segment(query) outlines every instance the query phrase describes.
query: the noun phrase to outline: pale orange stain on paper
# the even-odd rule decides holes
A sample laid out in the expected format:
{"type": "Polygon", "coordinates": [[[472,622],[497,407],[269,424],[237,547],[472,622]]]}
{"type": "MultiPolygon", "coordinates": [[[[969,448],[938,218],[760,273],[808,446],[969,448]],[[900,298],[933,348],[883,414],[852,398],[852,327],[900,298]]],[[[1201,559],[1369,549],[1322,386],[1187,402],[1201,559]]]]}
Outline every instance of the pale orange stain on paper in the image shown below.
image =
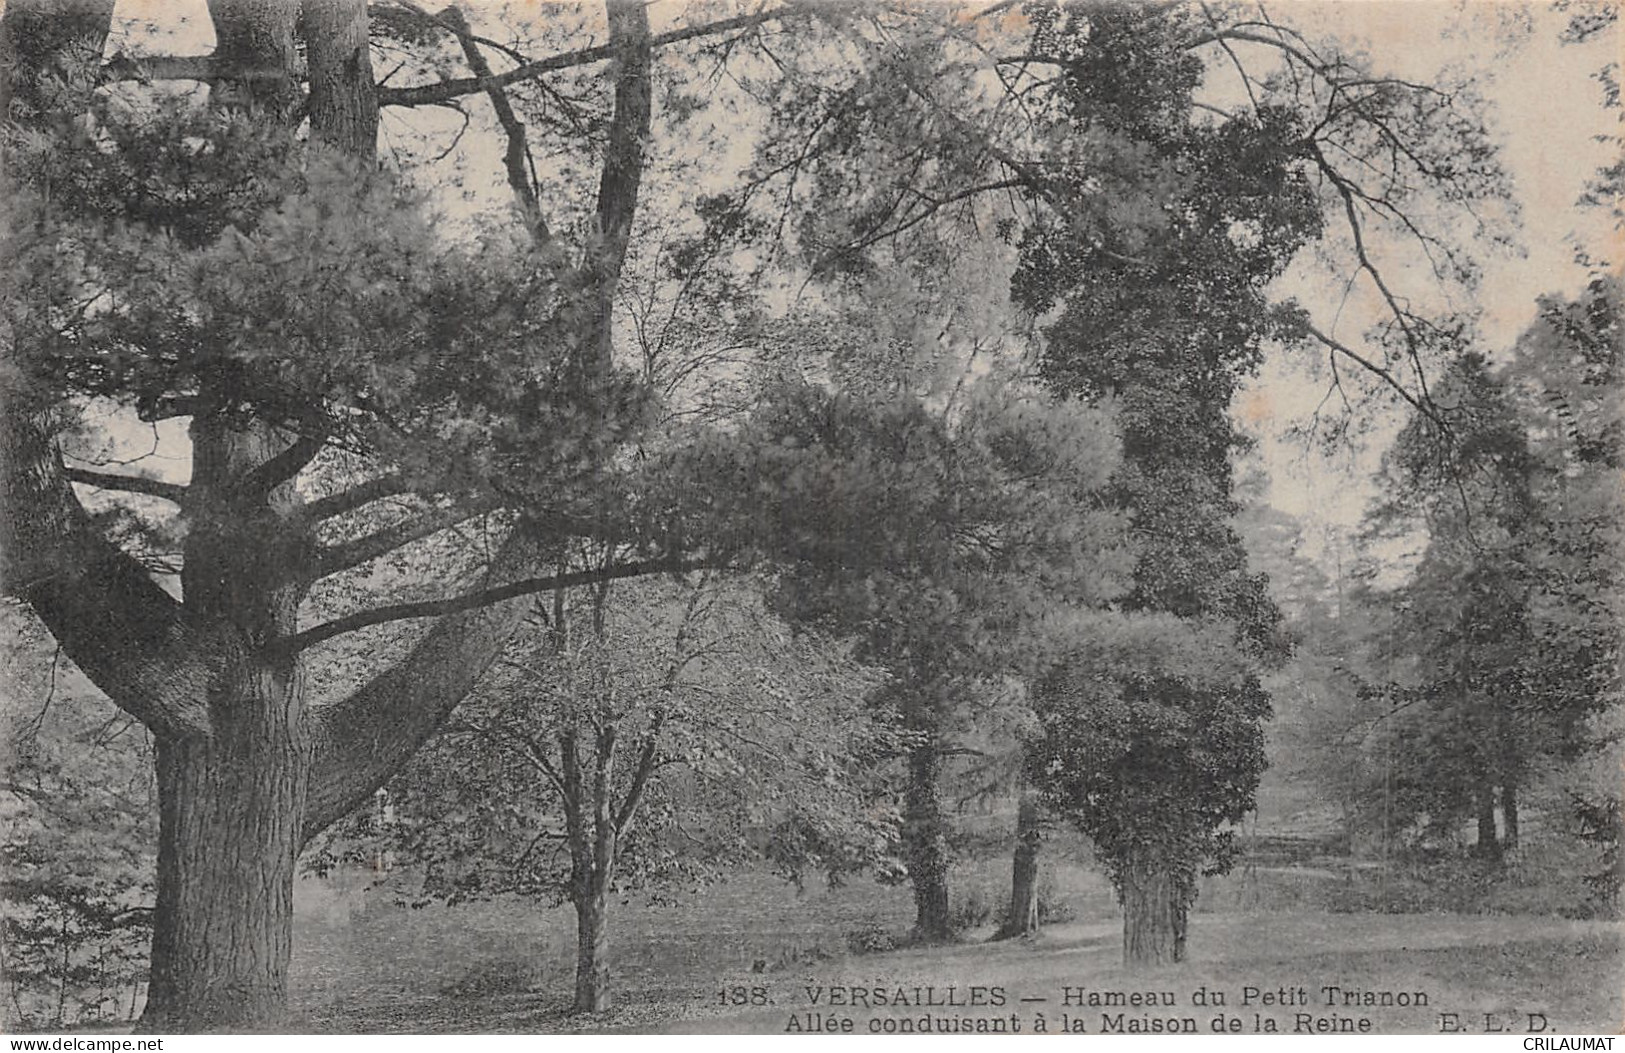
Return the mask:
{"type": "Polygon", "coordinates": [[[1274,418],[1275,414],[1273,403],[1268,390],[1260,388],[1253,390],[1246,394],[1239,409],[1241,418],[1249,424],[1261,425],[1274,418]]]}
{"type": "MultiPolygon", "coordinates": [[[[990,19],[985,16],[986,7],[978,8],[956,7],[952,15],[953,20],[960,23],[975,26],[978,41],[985,44],[1023,34],[1030,29],[1031,23],[1027,15],[1017,7],[1011,7],[997,13],[990,19]]],[[[935,0],[937,4],[947,0],[935,0]]]]}

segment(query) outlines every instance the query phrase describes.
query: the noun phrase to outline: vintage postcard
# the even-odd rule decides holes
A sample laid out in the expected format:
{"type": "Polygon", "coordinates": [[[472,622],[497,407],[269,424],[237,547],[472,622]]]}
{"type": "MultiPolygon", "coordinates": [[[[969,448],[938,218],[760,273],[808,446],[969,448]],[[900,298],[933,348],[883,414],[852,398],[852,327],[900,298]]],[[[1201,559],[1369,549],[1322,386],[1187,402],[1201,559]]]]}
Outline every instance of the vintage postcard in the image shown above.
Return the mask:
{"type": "Polygon", "coordinates": [[[1621,25],[1612,1],[1096,0],[377,0],[4,0],[0,7],[0,638],[0,1030],[69,1048],[147,1049],[188,1034],[1423,1035],[1517,1036],[1525,1050],[1607,1049],[1625,1022],[1620,916],[1622,805],[1621,25]]]}

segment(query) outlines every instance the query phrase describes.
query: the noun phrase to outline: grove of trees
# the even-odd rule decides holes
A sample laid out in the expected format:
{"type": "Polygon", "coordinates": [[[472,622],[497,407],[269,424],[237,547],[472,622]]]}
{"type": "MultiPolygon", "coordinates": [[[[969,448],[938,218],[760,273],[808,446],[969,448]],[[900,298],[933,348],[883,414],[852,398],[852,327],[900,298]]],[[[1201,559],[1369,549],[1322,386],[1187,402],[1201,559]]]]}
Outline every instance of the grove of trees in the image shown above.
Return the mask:
{"type": "MultiPolygon", "coordinates": [[[[1029,865],[1038,806],[1087,834],[1124,904],[1124,958],[1135,965],[1180,961],[1200,873],[1224,870],[1265,766],[1266,680],[1286,662],[1293,638],[1236,530],[1234,395],[1270,350],[1324,358],[1355,415],[1405,406],[1386,520],[1427,521],[1428,548],[1402,597],[1405,679],[1371,689],[1405,707],[1405,805],[1439,823],[1474,815],[1485,850],[1513,840],[1528,765],[1593,755],[1617,687],[1617,282],[1546,311],[1504,371],[1476,356],[1472,312],[1449,307],[1474,288],[1476,256],[1508,241],[1512,194],[1471,79],[1416,83],[1250,4],[769,2],[551,7],[539,18],[358,0],[210,0],[211,46],[183,34],[138,41],[114,0],[6,0],[1,20],[0,581],[23,621],[151,737],[156,844],[150,911],[138,902],[146,867],[133,829],[115,893],[75,904],[77,916],[151,924],[147,1031],[273,1030],[286,1015],[295,882],[308,849],[330,862],[384,843],[415,867],[428,900],[516,893],[576,908],[578,1010],[607,1004],[609,900],[763,855],[789,876],[884,871],[909,882],[921,941],[953,937],[945,780],[979,733],[1019,756],[1029,865]],[[1348,339],[1278,281],[1308,259],[1369,291],[1377,320],[1348,339]],[[100,455],[107,432],[147,432],[184,468],[162,472],[100,455]],[[382,832],[363,819],[384,788],[401,822],[382,832]],[[1023,712],[989,732],[992,698],[1023,712]]],[[[39,837],[5,874],[58,897],[74,887],[39,837]]],[[[1576,814],[1605,815],[1610,799],[1592,792],[1576,814]]],[[[13,796],[60,794],[42,777],[13,796]]]]}

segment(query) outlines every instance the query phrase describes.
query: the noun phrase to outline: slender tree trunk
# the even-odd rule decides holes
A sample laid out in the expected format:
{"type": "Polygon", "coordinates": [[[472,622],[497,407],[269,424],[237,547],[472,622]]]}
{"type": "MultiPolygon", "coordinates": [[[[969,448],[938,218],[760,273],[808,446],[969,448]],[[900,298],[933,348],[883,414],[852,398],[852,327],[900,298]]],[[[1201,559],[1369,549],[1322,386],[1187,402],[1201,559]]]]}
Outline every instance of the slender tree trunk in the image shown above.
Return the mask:
{"type": "Polygon", "coordinates": [[[928,738],[910,748],[908,756],[908,781],[905,793],[904,846],[916,908],[915,937],[926,942],[946,941],[953,936],[947,882],[950,861],[947,838],[947,823],[940,796],[941,753],[934,734],[927,724],[929,716],[920,712],[929,708],[924,702],[910,704],[909,730],[923,730],[928,738]]]}
{"type": "Polygon", "coordinates": [[[1502,849],[1508,853],[1517,850],[1519,839],[1519,807],[1516,783],[1509,780],[1501,789],[1501,805],[1503,824],[1502,849]]]}
{"type": "MultiPolygon", "coordinates": [[[[619,841],[613,813],[612,780],[617,749],[617,736],[612,713],[600,714],[603,723],[594,740],[592,841],[591,852],[577,905],[578,921],[578,953],[575,1007],[576,1012],[598,1012],[607,1008],[611,1002],[607,936],[607,900],[619,847],[619,841]]],[[[595,611],[596,624],[601,637],[603,593],[595,611]]]]}
{"type": "Polygon", "coordinates": [[[1011,896],[1007,912],[995,939],[1011,938],[1037,932],[1039,928],[1038,882],[1039,860],[1042,838],[1040,806],[1037,793],[1029,787],[1023,786],[1018,807],[1016,845],[1013,854],[1011,896]]]}
{"type": "Polygon", "coordinates": [[[1501,852],[1501,847],[1497,834],[1495,815],[1496,800],[1494,786],[1482,781],[1475,793],[1475,804],[1477,839],[1474,848],[1474,854],[1487,860],[1499,860],[1501,852]]]}
{"type": "Polygon", "coordinates": [[[1132,967],[1152,967],[1168,965],[1184,960],[1188,909],[1173,877],[1166,868],[1144,859],[1133,859],[1124,867],[1120,895],[1124,911],[1123,950],[1124,965],[1132,967]]]}
{"type": "Polygon", "coordinates": [[[571,898],[577,917],[576,973],[573,1013],[597,1013],[609,1008],[612,1002],[608,933],[608,900],[616,848],[614,831],[605,832],[591,824],[579,824],[579,839],[572,834],[571,898]]]}
{"type": "Polygon", "coordinates": [[[591,890],[575,903],[578,936],[575,992],[573,1010],[578,1013],[596,1013],[607,1009],[611,1003],[610,980],[608,964],[607,907],[607,889],[603,883],[595,881],[591,890]]]}
{"type": "MultiPolygon", "coordinates": [[[[573,1012],[596,1014],[611,1004],[607,924],[608,901],[619,844],[619,830],[615,823],[611,790],[617,739],[611,724],[593,734],[591,756],[584,758],[578,729],[568,727],[559,733],[559,756],[567,834],[571,858],[570,897],[577,916],[577,966],[573,1012]]],[[[563,625],[563,613],[555,613],[555,623],[563,625]]]]}

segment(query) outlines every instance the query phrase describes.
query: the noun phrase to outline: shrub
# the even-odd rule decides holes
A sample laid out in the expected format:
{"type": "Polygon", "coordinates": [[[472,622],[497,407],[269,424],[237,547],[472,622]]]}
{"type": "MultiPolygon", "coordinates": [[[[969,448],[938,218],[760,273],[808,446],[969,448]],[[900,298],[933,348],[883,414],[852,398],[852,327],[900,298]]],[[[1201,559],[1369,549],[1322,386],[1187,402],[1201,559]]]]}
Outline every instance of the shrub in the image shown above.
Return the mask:
{"type": "Polygon", "coordinates": [[[888,952],[897,949],[897,941],[891,933],[878,923],[871,923],[846,934],[846,944],[850,954],[859,955],[888,952]]]}
{"type": "Polygon", "coordinates": [[[950,918],[952,929],[955,933],[962,933],[979,928],[989,923],[994,915],[994,903],[979,886],[970,886],[953,906],[950,918]]]}

